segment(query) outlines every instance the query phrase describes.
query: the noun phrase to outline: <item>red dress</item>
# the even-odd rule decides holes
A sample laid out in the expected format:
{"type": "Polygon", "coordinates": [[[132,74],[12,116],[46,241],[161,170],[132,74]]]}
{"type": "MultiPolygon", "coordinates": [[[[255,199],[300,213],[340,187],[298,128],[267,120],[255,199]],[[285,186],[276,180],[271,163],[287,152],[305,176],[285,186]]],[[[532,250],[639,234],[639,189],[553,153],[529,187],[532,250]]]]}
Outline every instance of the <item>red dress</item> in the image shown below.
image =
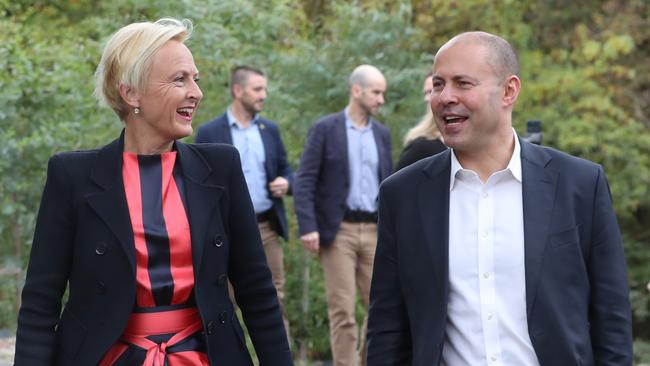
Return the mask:
{"type": "Polygon", "coordinates": [[[184,200],[184,191],[180,169],[175,168],[176,152],[172,151],[158,155],[139,155],[123,152],[123,180],[134,237],[136,257],[136,276],[137,284],[136,303],[123,335],[106,353],[99,366],[180,366],[209,365],[202,322],[194,302],[193,290],[194,284],[190,230],[184,200]]]}

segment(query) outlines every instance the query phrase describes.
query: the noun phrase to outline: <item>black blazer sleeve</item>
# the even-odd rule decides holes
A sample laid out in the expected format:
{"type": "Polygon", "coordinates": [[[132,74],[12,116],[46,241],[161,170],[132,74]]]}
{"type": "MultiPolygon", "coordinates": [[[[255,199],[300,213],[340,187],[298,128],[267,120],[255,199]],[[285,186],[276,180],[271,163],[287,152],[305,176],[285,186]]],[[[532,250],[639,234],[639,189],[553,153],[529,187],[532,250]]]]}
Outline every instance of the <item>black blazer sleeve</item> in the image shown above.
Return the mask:
{"type": "Polygon", "coordinates": [[[289,184],[289,189],[286,195],[292,195],[293,189],[294,177],[294,173],[291,167],[288,162],[286,150],[282,139],[278,129],[276,127],[275,132],[277,143],[277,150],[276,152],[277,156],[277,160],[278,176],[281,176],[288,180],[289,184]]]}
{"type": "Polygon", "coordinates": [[[16,340],[15,365],[55,365],[56,352],[61,345],[56,345],[56,335],[61,309],[61,299],[66,288],[72,259],[72,247],[75,223],[73,216],[72,191],[74,183],[66,173],[62,160],[59,156],[53,156],[49,162],[46,182],[40,205],[25,284],[22,294],[22,305],[19,312],[16,340]]]}
{"type": "Polygon", "coordinates": [[[270,271],[267,264],[256,221],[252,204],[242,170],[239,155],[236,150],[232,148],[230,186],[230,197],[228,215],[231,250],[229,257],[229,274],[234,290],[237,303],[240,308],[261,365],[294,365],[292,360],[283,323],[276,291],[272,284],[270,271]]]}
{"type": "Polygon", "coordinates": [[[599,365],[631,365],[633,360],[630,304],[625,260],[619,228],[612,204],[611,195],[604,171],[599,166],[594,201],[593,223],[591,223],[592,238],[588,261],[591,289],[590,330],[595,362],[599,365]]]}
{"type": "Polygon", "coordinates": [[[294,191],[294,202],[296,214],[298,221],[300,235],[302,235],[319,230],[316,215],[316,207],[315,202],[316,188],[321,168],[322,158],[324,151],[325,138],[324,123],[317,123],[309,130],[307,138],[301,158],[294,191]]]}
{"type": "Polygon", "coordinates": [[[412,364],[412,346],[408,315],[401,287],[399,272],[399,256],[398,241],[395,235],[395,224],[394,215],[397,211],[389,209],[395,206],[395,199],[400,197],[401,193],[392,192],[390,184],[382,184],[380,187],[378,216],[378,242],[373,267],[382,270],[374,271],[372,278],[368,322],[368,355],[367,364],[372,366],[387,365],[407,365],[412,364]]]}

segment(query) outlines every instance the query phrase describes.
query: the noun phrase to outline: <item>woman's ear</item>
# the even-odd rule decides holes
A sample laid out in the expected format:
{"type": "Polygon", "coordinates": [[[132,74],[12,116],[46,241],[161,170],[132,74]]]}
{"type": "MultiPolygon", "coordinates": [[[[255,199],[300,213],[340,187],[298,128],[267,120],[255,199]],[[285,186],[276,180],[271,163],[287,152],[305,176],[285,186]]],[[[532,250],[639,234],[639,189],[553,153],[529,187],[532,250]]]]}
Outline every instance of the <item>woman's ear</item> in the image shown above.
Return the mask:
{"type": "Polygon", "coordinates": [[[122,98],[129,106],[133,108],[140,107],[139,94],[133,87],[120,83],[119,88],[119,93],[122,98]]]}

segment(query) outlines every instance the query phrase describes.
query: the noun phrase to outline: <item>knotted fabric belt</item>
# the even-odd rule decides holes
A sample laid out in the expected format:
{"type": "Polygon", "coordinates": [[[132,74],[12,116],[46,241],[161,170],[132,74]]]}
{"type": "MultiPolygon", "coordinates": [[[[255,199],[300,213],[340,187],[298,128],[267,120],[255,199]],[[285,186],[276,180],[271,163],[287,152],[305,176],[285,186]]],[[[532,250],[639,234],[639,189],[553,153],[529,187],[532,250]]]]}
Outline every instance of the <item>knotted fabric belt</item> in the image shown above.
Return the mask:
{"type": "Polygon", "coordinates": [[[121,338],[123,342],[134,345],[146,350],[146,357],[141,366],[164,366],[168,348],[169,348],[179,343],[202,329],[202,322],[196,307],[175,310],[147,313],[132,313],[129,319],[125,330],[121,338]],[[165,342],[159,344],[150,340],[146,337],[158,334],[175,334],[165,342]]]}

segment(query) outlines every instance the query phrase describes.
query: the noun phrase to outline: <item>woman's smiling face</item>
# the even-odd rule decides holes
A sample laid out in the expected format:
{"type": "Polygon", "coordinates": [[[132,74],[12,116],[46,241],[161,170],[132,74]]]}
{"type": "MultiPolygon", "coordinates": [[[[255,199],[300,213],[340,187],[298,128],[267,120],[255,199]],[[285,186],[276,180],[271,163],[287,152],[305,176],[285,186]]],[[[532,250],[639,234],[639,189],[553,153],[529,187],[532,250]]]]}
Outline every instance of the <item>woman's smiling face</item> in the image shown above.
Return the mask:
{"type": "Polygon", "coordinates": [[[203,95],[198,85],[198,70],[195,65],[191,52],[183,43],[170,39],[153,57],[144,90],[138,93],[139,106],[141,111],[138,115],[138,119],[134,122],[144,124],[138,127],[139,132],[146,135],[146,139],[156,141],[171,141],[191,135],[193,131],[192,126],[192,117],[203,95]]]}

